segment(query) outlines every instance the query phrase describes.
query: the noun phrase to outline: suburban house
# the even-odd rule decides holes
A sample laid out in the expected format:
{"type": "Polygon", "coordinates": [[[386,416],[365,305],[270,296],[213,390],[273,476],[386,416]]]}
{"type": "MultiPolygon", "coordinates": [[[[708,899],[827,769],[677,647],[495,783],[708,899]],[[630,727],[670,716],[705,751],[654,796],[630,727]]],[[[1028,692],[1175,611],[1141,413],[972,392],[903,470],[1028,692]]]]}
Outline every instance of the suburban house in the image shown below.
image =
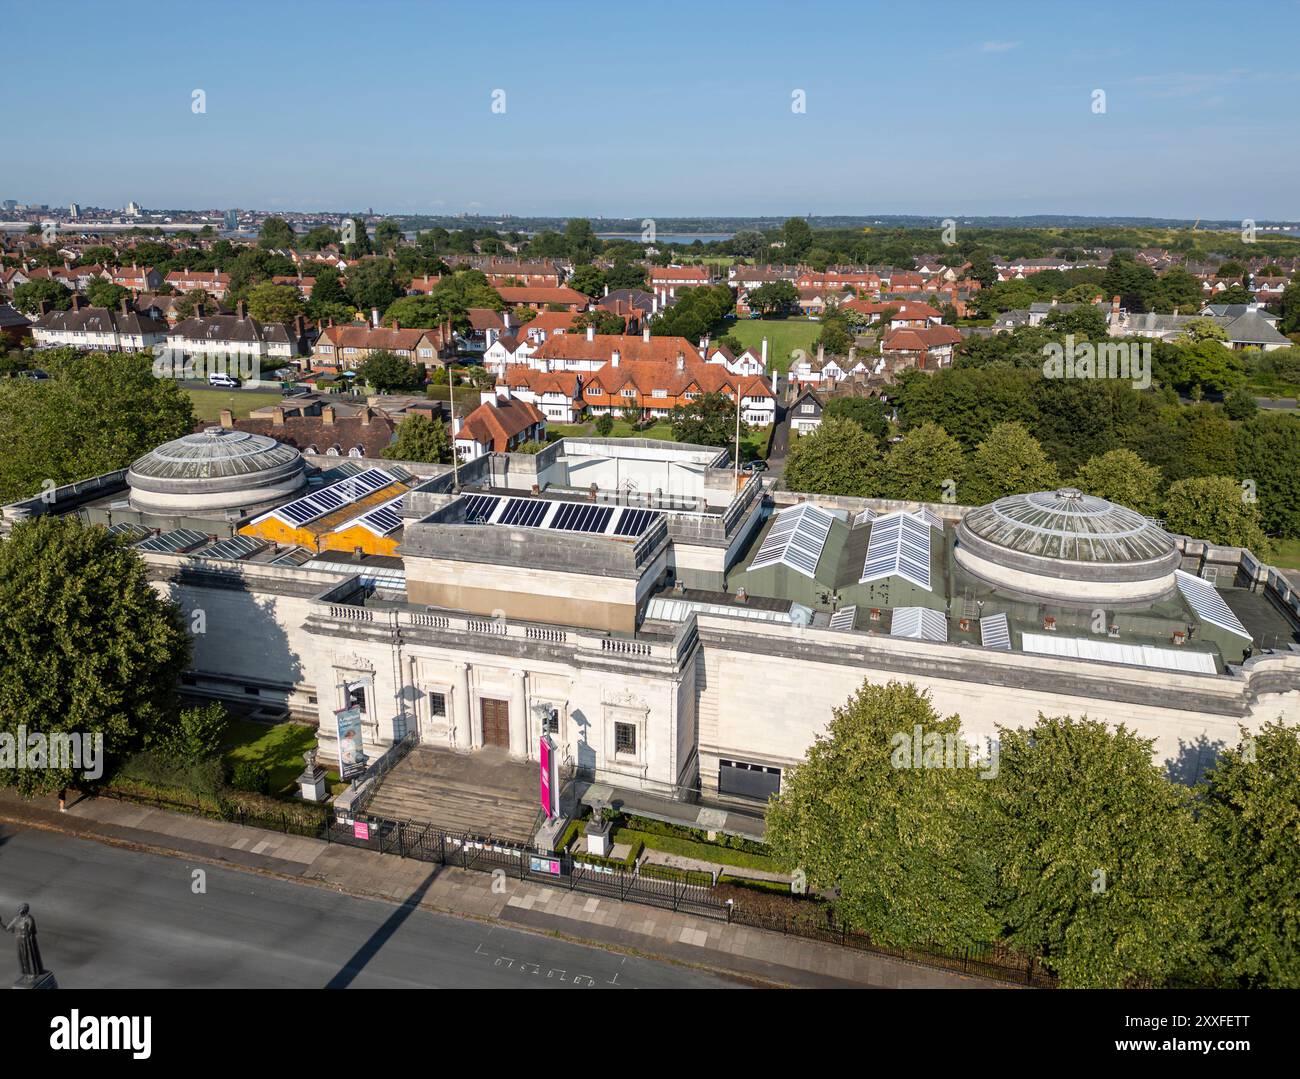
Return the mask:
{"type": "Polygon", "coordinates": [[[644,360],[675,362],[680,355],[691,362],[703,359],[692,344],[683,337],[653,337],[647,328],[639,335],[597,335],[592,327],[587,327],[585,333],[563,333],[549,336],[529,358],[529,365],[541,370],[594,372],[612,361],[644,360]]]}
{"type": "Polygon", "coordinates": [[[264,323],[250,317],[245,302],[240,300],[233,314],[207,315],[202,309],[193,317],[180,321],[167,332],[167,347],[187,357],[227,358],[231,355],[283,363],[303,354],[307,327],[301,315],[292,323],[264,323]]]}
{"type": "Polygon", "coordinates": [[[616,351],[610,361],[583,381],[582,392],[587,411],[593,415],[620,415],[631,409],[651,418],[665,418],[673,407],[687,404],[705,394],[721,394],[734,401],[739,392],[743,421],[754,426],[767,426],[775,422],[776,398],[769,379],[764,376],[734,376],[720,365],[702,362],[694,350],[681,353],[672,361],[625,359],[616,351]]]}
{"type": "Polygon", "coordinates": [[[510,331],[498,334],[493,342],[483,353],[483,364],[486,369],[500,375],[509,365],[526,363],[528,359],[537,349],[538,345],[524,333],[523,328],[516,328],[510,331]]]}
{"type": "Polygon", "coordinates": [[[767,373],[767,343],[765,338],[759,351],[749,347],[741,352],[739,356],[735,356],[724,346],[719,346],[708,352],[707,363],[723,365],[729,373],[737,375],[762,375],[767,373]]]}
{"type": "Polygon", "coordinates": [[[703,267],[669,266],[671,267],[651,267],[649,274],[649,281],[652,289],[674,289],[680,287],[696,287],[712,284],[709,268],[703,267]]]}
{"type": "Polygon", "coordinates": [[[79,294],[74,294],[71,309],[64,311],[50,310],[47,302],[42,301],[40,314],[31,328],[37,347],[70,347],[86,350],[119,351],[139,351],[166,343],[167,323],[136,313],[125,298],[118,309],[93,307],[79,294]]]}
{"type": "Polygon", "coordinates": [[[507,453],[528,442],[546,442],[546,417],[534,404],[513,398],[508,386],[482,392],[481,405],[458,422],[453,444],[461,460],[471,460],[487,453],[507,453]]]}
{"type": "Polygon", "coordinates": [[[923,327],[904,327],[888,331],[880,343],[881,354],[895,367],[912,366],[925,370],[949,366],[952,361],[955,346],[961,342],[961,334],[955,327],[940,324],[923,327]]]}
{"type": "Polygon", "coordinates": [[[525,306],[540,311],[553,307],[566,311],[575,312],[585,310],[591,302],[586,295],[570,288],[560,287],[528,286],[524,287],[504,286],[496,286],[496,290],[509,307],[525,306]]]}
{"type": "Polygon", "coordinates": [[[565,276],[563,270],[550,260],[522,261],[495,257],[485,260],[471,261],[470,265],[484,274],[492,286],[519,286],[531,288],[560,288],[565,276]]]}
{"type": "Polygon", "coordinates": [[[571,331],[576,315],[570,312],[541,311],[533,318],[517,327],[515,332],[526,337],[535,344],[539,344],[553,334],[562,334],[571,331]]]}
{"type": "Polygon", "coordinates": [[[582,375],[575,373],[551,372],[539,371],[522,363],[506,367],[498,379],[498,393],[508,389],[510,397],[536,406],[545,416],[548,422],[568,424],[578,422],[585,407],[582,394],[582,375]]]}
{"type": "Polygon", "coordinates": [[[846,309],[855,311],[867,317],[874,322],[879,320],[887,311],[891,313],[889,323],[891,330],[906,327],[920,328],[930,325],[939,325],[942,321],[942,313],[926,302],[891,300],[868,301],[864,300],[850,300],[843,305],[846,309]]]}
{"type": "Polygon", "coordinates": [[[272,282],[277,285],[288,285],[295,288],[304,300],[310,300],[312,291],[316,278],[312,276],[298,276],[280,275],[272,277],[272,282]]]}
{"type": "Polygon", "coordinates": [[[449,351],[452,334],[445,328],[431,329],[403,329],[398,326],[391,327],[353,324],[338,326],[331,324],[322,330],[311,356],[312,368],[338,371],[356,369],[372,352],[387,351],[415,363],[431,364],[439,362],[449,351]]]}
{"type": "Polygon", "coordinates": [[[141,267],[133,263],[130,267],[123,266],[108,272],[108,279],[114,284],[138,292],[154,292],[164,284],[164,277],[155,267],[141,267]]]}
{"type": "Polygon", "coordinates": [[[210,272],[192,271],[187,268],[181,271],[173,271],[167,274],[165,282],[178,292],[182,293],[200,289],[219,300],[224,299],[230,285],[230,276],[217,270],[210,272]]]}
{"type": "Polygon", "coordinates": [[[822,399],[812,386],[805,386],[789,409],[790,425],[793,431],[800,435],[810,434],[820,428],[824,407],[822,399]]]}

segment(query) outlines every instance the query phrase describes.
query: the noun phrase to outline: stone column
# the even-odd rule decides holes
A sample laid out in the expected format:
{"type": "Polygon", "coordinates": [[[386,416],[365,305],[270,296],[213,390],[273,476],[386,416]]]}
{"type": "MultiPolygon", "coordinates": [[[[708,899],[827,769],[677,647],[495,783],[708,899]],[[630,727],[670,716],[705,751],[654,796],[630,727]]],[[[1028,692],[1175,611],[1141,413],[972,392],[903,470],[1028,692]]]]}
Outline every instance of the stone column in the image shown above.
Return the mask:
{"type": "Polygon", "coordinates": [[[511,693],[509,709],[509,751],[512,756],[526,759],[528,755],[528,730],[527,697],[525,686],[525,674],[521,671],[511,671],[511,693]]]}
{"type": "Polygon", "coordinates": [[[455,663],[454,668],[454,675],[452,691],[453,700],[454,736],[452,743],[453,748],[467,750],[475,748],[474,727],[470,702],[468,667],[466,663],[455,663]]]}

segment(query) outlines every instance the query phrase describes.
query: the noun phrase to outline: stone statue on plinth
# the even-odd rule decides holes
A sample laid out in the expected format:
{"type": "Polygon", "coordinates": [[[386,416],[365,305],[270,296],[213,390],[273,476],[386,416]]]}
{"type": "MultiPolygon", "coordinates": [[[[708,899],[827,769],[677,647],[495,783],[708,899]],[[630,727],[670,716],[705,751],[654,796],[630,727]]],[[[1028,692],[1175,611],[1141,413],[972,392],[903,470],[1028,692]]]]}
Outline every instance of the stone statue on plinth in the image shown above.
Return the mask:
{"type": "Polygon", "coordinates": [[[19,908],[16,917],[3,927],[6,931],[15,934],[21,975],[14,988],[56,988],[52,973],[45,970],[42,963],[37,936],[36,925],[28,904],[22,903],[19,908]]]}

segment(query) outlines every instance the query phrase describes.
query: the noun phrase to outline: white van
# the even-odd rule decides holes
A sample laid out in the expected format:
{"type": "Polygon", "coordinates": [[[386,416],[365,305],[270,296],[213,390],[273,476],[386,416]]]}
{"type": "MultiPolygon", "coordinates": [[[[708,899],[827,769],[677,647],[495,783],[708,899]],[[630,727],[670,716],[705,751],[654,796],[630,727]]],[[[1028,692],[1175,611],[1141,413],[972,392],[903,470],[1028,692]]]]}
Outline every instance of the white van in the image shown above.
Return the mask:
{"type": "Polygon", "coordinates": [[[241,384],[239,379],[226,373],[218,372],[211,372],[208,377],[209,384],[214,387],[231,388],[238,388],[241,384]]]}

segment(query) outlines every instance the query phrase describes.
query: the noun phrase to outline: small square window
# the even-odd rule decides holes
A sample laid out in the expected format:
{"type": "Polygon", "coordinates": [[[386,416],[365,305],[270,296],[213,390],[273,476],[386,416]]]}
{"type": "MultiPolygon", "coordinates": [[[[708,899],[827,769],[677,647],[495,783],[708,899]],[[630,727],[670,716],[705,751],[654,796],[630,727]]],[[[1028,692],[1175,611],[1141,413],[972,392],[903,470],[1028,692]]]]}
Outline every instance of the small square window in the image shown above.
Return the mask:
{"type": "Polygon", "coordinates": [[[347,708],[356,707],[363,716],[367,713],[366,695],[364,686],[356,686],[348,690],[347,701],[347,708]]]}
{"type": "Polygon", "coordinates": [[[446,699],[446,694],[439,692],[430,692],[429,696],[430,700],[430,712],[432,716],[443,717],[447,716],[446,699]]]}
{"type": "Polygon", "coordinates": [[[615,723],[615,753],[635,755],[636,751],[636,728],[634,724],[626,723],[615,723]]]}

